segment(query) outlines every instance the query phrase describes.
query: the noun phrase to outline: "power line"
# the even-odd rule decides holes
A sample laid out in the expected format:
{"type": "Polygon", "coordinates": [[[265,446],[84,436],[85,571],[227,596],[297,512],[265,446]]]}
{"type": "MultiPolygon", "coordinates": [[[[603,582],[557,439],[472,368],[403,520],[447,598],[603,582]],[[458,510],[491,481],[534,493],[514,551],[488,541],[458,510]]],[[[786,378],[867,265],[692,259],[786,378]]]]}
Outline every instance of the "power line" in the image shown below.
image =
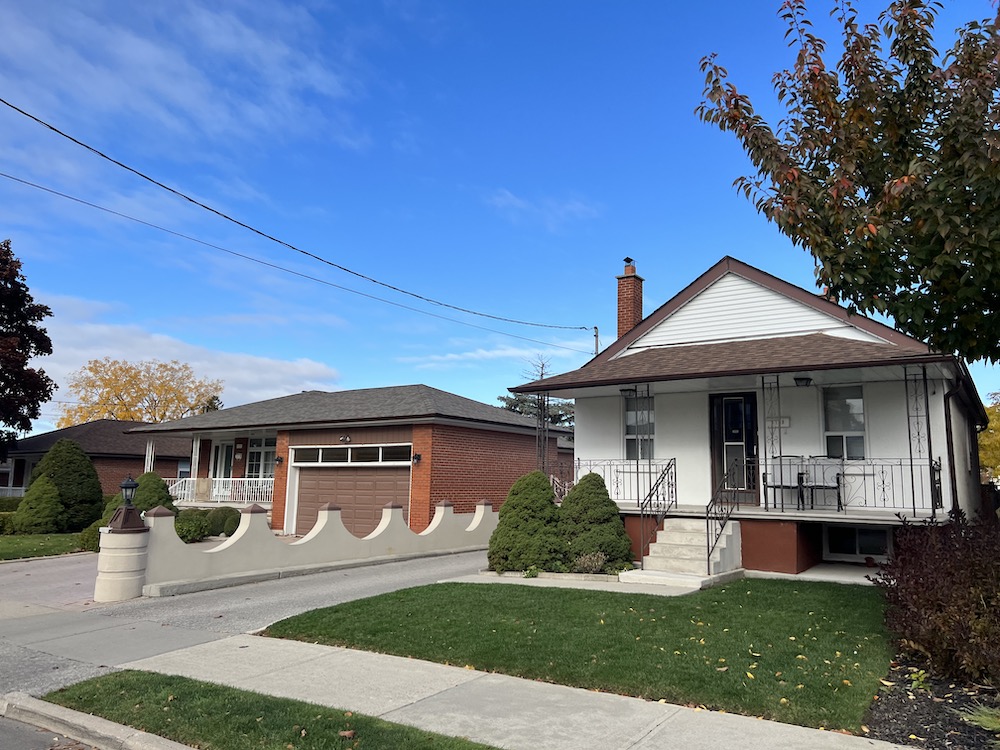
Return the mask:
{"type": "Polygon", "coordinates": [[[247,255],[141,219],[6,173],[0,171],[0,177],[53,195],[142,225],[231,255],[279,271],[360,296],[410,311],[458,324],[528,342],[590,355],[589,351],[517,335],[453,318],[410,306],[363,292],[247,255]]]}
{"type": "Polygon", "coordinates": [[[394,291],[429,303],[468,314],[513,324],[563,330],[591,330],[591,326],[568,326],[548,324],[526,321],[489,314],[449,304],[387,283],[353,270],[328,259],[305,250],[254,227],[165,184],[85,143],[32,114],[1,98],[1,103],[66,139],[148,182],[221,218],[282,246],[349,274],[394,291]]]}

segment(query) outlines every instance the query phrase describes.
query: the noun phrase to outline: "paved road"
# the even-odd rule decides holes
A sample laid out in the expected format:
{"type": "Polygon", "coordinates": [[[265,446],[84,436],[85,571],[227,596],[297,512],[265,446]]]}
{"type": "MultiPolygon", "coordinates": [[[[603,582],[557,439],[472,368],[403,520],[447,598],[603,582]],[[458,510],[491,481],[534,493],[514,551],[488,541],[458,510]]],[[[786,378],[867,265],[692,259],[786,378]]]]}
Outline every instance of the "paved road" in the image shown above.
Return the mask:
{"type": "Polygon", "coordinates": [[[11,720],[0,716],[0,749],[5,750],[95,750],[91,746],[80,743],[75,740],[53,732],[11,720]]]}
{"type": "MultiPolygon", "coordinates": [[[[487,566],[484,551],[382,564],[157,599],[139,599],[116,604],[97,604],[92,601],[98,556],[87,554],[0,564],[0,695],[15,690],[38,696],[74,683],[114,671],[115,665],[236,634],[256,631],[278,620],[316,608],[473,573],[487,566]]],[[[9,750],[88,750],[85,745],[60,745],[48,734],[31,737],[31,729],[7,720],[0,724],[0,749],[9,750]]]]}

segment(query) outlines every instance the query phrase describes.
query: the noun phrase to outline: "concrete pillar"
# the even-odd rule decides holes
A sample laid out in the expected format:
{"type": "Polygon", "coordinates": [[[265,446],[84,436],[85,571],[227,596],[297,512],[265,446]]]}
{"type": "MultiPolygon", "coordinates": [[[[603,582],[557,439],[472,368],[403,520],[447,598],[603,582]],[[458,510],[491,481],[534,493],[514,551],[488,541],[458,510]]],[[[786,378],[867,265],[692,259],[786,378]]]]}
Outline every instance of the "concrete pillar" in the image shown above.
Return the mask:
{"type": "Polygon", "coordinates": [[[100,531],[100,549],[98,561],[98,574],[95,587],[94,598],[95,602],[116,602],[141,597],[145,579],[149,534],[147,529],[137,530],[124,533],[116,531],[109,527],[102,527],[100,531]]]}

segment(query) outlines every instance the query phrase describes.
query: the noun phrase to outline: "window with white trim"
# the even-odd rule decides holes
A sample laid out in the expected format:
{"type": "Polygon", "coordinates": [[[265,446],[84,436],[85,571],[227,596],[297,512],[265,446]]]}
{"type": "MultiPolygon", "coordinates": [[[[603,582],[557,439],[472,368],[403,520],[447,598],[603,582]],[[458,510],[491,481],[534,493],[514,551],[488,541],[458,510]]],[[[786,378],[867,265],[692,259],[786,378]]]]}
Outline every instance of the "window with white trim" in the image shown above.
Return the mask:
{"type": "Polygon", "coordinates": [[[625,397],[625,458],[634,460],[638,458],[645,459],[653,457],[654,438],[654,402],[651,396],[643,397],[625,397]]]}
{"type": "Polygon", "coordinates": [[[411,459],[411,445],[338,446],[330,447],[297,447],[292,449],[292,459],[295,464],[328,465],[361,464],[394,464],[409,463],[411,459]]]}
{"type": "Polygon", "coordinates": [[[250,438],[249,442],[246,473],[246,478],[273,478],[276,456],[276,438],[250,438]]]}
{"type": "Polygon", "coordinates": [[[823,404],[825,439],[827,456],[832,458],[861,459],[865,458],[865,425],[863,391],[862,385],[827,387],[823,389],[823,404]]]}

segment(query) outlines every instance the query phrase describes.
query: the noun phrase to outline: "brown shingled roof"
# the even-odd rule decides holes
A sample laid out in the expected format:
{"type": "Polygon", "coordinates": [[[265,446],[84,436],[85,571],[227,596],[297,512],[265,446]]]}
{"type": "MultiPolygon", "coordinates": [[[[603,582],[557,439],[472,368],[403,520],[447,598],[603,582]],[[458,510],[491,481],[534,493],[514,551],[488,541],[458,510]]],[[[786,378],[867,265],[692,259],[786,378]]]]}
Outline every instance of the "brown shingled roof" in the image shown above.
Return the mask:
{"type": "MultiPolygon", "coordinates": [[[[145,426],[150,423],[101,419],[20,439],[10,451],[11,455],[46,453],[59,439],[68,439],[78,443],[87,456],[145,456],[148,436],[127,432],[135,428],[145,426]]],[[[164,437],[156,439],[156,456],[164,458],[188,458],[191,454],[191,438],[164,437]]]]}
{"type": "Polygon", "coordinates": [[[902,347],[890,344],[860,341],[821,333],[807,335],[736,341],[711,344],[650,348],[630,355],[602,361],[594,360],[578,370],[513,388],[514,392],[539,392],[559,389],[636,382],[664,381],[733,375],[762,374],[798,371],[945,361],[952,361],[953,357],[928,352],[923,346],[902,347]]]}

